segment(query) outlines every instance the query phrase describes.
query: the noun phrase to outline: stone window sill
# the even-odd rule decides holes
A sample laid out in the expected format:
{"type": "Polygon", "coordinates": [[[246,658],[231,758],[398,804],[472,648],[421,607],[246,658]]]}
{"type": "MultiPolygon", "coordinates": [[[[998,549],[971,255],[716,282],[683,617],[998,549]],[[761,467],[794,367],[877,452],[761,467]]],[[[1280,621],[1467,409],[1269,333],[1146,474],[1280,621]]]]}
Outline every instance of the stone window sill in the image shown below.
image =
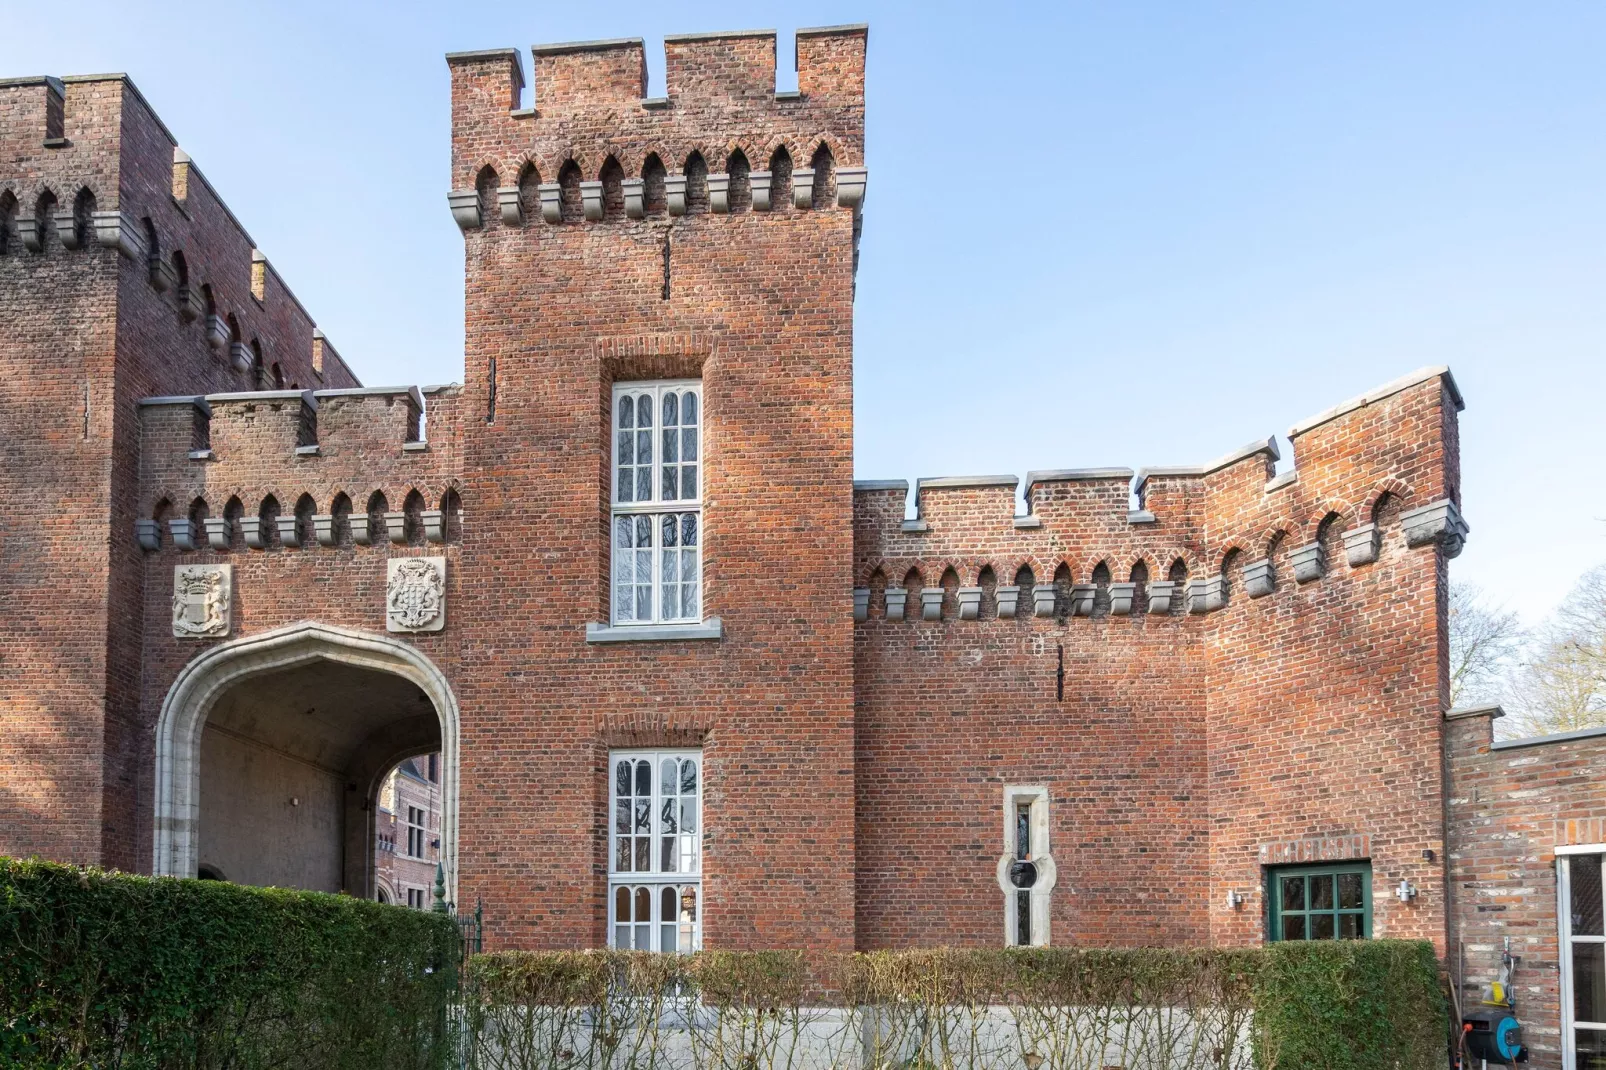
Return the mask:
{"type": "Polygon", "coordinates": [[[686,624],[640,625],[615,626],[588,622],[586,626],[586,639],[588,643],[600,643],[654,641],[722,640],[722,623],[720,617],[712,617],[700,623],[686,624]]]}

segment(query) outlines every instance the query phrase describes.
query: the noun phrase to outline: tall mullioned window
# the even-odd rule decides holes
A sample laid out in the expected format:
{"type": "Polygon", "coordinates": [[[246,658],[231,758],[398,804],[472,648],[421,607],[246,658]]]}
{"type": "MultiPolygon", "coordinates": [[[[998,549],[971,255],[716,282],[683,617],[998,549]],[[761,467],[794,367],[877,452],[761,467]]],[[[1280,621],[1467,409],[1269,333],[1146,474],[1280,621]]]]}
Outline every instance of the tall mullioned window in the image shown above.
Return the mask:
{"type": "Polygon", "coordinates": [[[617,384],[613,407],[612,584],[612,622],[617,625],[701,622],[701,551],[702,543],[701,472],[702,391],[696,381],[617,384]]]}
{"type": "Polygon", "coordinates": [[[701,948],[701,753],[697,751],[618,751],[611,754],[609,882],[609,946],[626,949],[690,953],[701,948]]]}

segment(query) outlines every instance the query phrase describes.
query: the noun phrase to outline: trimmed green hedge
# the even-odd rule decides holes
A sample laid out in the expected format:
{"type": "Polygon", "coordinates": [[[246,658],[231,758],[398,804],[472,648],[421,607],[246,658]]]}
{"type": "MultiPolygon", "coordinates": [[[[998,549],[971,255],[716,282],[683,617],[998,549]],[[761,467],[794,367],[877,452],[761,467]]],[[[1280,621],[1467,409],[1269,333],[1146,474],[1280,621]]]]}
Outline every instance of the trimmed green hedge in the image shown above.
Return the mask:
{"type": "Polygon", "coordinates": [[[616,952],[508,952],[474,956],[459,988],[459,933],[450,918],[345,897],[188,880],[142,878],[44,863],[0,859],[0,1067],[177,1070],[325,1070],[438,1070],[459,1060],[480,1070],[596,1070],[607,1067],[768,1069],[814,1063],[919,1068],[1094,1070],[1110,1065],[1228,1070],[1435,1070],[1445,1065],[1448,1038],[1443,988],[1430,944],[1393,941],[1288,943],[1248,949],[990,949],[824,954],[708,951],[690,957],[616,952]]]}
{"type": "Polygon", "coordinates": [[[0,859],[0,1066],[28,1068],[264,1068],[268,1067],[430,1070],[448,1061],[447,1010],[457,986],[460,934],[451,918],[341,896],[170,878],[152,879],[41,862],[0,859]]]}
{"type": "Polygon", "coordinates": [[[465,981],[466,1051],[480,1070],[589,1070],[623,1064],[646,1070],[833,1065],[955,1070],[1097,1070],[1109,1066],[1235,1070],[1440,1070],[1447,1062],[1448,1033],[1439,971],[1430,944],[1395,940],[1279,944],[1248,949],[1022,949],[932,950],[835,955],[788,952],[708,952],[683,957],[624,952],[503,952],[472,957],[465,981]]]}
{"type": "Polygon", "coordinates": [[[1264,949],[1255,993],[1257,1065],[1266,1070],[1321,1068],[1325,1070],[1372,1070],[1376,1068],[1412,1069],[1446,1066],[1448,1026],[1444,988],[1432,946],[1425,942],[1380,940],[1376,941],[1321,941],[1271,944],[1264,949]]]}

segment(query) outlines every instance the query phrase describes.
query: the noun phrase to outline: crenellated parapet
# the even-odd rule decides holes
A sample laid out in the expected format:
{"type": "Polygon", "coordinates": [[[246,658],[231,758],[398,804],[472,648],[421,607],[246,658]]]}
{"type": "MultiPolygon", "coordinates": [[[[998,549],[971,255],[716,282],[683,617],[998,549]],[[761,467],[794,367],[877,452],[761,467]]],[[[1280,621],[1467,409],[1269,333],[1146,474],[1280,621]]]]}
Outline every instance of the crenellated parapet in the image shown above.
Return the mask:
{"type": "Polygon", "coordinates": [[[835,207],[860,208],[867,184],[863,158],[863,103],[866,26],[844,26],[799,30],[796,39],[799,91],[775,91],[776,34],[771,30],[666,37],[667,95],[647,98],[644,42],[635,38],[533,47],[534,107],[519,107],[525,79],[519,52],[509,49],[448,55],[453,85],[453,186],[449,199],[454,218],[466,232],[484,227],[601,223],[703,213],[786,212],[835,207]]]}
{"type": "Polygon", "coordinates": [[[153,372],[166,386],[206,390],[351,386],[358,382],[332,349],[315,340],[315,323],[247,232],[125,74],[0,80],[0,255],[20,285],[35,277],[43,286],[60,290],[63,270],[93,271],[97,257],[117,264],[118,302],[134,306],[148,326],[149,341],[164,347],[164,358],[153,372]]]}
{"type": "Polygon", "coordinates": [[[1366,570],[1388,552],[1443,550],[1446,556],[1458,555],[1469,529],[1460,515],[1458,477],[1453,461],[1455,417],[1463,403],[1447,368],[1427,368],[1294,426],[1289,433],[1298,464],[1279,476],[1275,441],[1268,437],[1201,466],[1037,471],[1026,476],[1024,516],[1015,509],[1022,482],[1013,476],[945,477],[917,482],[914,518],[906,518],[906,481],[855,483],[855,616],[857,620],[929,621],[1153,615],[1198,617],[1366,570]]]}
{"type": "Polygon", "coordinates": [[[141,511],[133,533],[143,550],[211,551],[335,548],[378,543],[418,544],[456,541],[462,526],[460,386],[347,388],[318,391],[270,391],[150,398],[141,401],[141,511]]]}

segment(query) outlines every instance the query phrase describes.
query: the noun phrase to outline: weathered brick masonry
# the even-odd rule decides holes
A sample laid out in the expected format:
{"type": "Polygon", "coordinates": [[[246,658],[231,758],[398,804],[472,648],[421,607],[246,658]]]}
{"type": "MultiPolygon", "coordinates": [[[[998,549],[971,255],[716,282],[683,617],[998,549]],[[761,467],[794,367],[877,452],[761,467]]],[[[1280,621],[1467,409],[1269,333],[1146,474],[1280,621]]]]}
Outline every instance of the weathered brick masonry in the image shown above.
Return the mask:
{"type": "Polygon", "coordinates": [[[1606,819],[1586,772],[1598,740],[1541,748],[1536,763],[1490,750],[1483,721],[1446,720],[1445,562],[1462,546],[1455,385],[1444,368],[1416,373],[1294,427],[1294,464],[1279,476],[1270,439],[1198,468],[1031,472],[1017,516],[1015,476],[921,480],[906,520],[906,483],[852,483],[852,301],[864,186],[864,28],[840,27],[798,34],[799,93],[775,92],[773,33],[669,38],[667,97],[647,100],[640,40],[536,48],[533,108],[520,108],[524,68],[513,50],[452,55],[451,211],[465,238],[467,342],[462,386],[362,388],[126,78],[0,82],[0,408],[11,511],[0,518],[1,850],[150,870],[187,812],[164,810],[161,712],[207,659],[310,622],[429,666],[455,697],[457,738],[440,738],[447,803],[442,854],[459,900],[485,899],[493,944],[573,948],[607,940],[609,748],[702,747],[704,940],[711,947],[998,944],[1005,938],[1006,788],[1045,793],[1049,940],[1085,944],[1245,944],[1265,938],[1268,866],[1354,859],[1371,863],[1374,935],[1425,937],[1487,976],[1500,933],[1521,941],[1534,1011],[1556,1023],[1554,852],[1557,818],[1606,819]],[[703,384],[703,618],[694,638],[623,641],[609,622],[612,386],[669,377],[703,384]],[[387,567],[406,557],[445,558],[445,628],[384,637],[387,567]],[[174,637],[175,565],[231,564],[234,603],[226,637],[174,637]]]}
{"type": "Polygon", "coordinates": [[[1451,911],[1452,975],[1463,987],[1463,999],[1476,1004],[1481,989],[1498,977],[1501,953],[1508,948],[1518,959],[1514,976],[1517,1000],[1536,1067],[1561,1067],[1560,994],[1561,955],[1558,942],[1557,849],[1606,845],[1606,731],[1590,730],[1550,737],[1493,742],[1492,721],[1502,715],[1498,707],[1479,707],[1450,714],[1446,728],[1446,801],[1451,911]]]}

